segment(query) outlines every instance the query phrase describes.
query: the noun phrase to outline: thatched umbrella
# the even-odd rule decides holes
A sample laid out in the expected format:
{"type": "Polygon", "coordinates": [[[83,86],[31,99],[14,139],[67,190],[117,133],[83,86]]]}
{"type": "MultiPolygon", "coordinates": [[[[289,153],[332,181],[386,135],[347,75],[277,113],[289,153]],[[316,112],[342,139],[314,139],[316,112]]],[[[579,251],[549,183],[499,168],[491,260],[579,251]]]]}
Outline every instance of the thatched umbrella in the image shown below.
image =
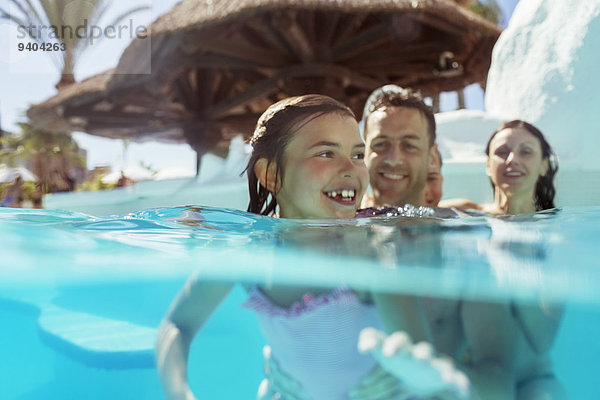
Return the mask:
{"type": "Polygon", "coordinates": [[[421,90],[425,96],[434,96],[443,91],[459,90],[472,83],[485,83],[493,46],[500,33],[500,28],[449,0],[184,0],[149,26],[149,39],[135,39],[124,52],[115,70],[85,81],[30,109],[28,114],[35,123],[54,129],[57,118],[74,129],[102,136],[181,141],[189,143],[199,154],[226,148],[231,137],[236,133],[250,134],[259,115],[270,103],[287,96],[310,93],[328,94],[348,104],[360,118],[365,98],[375,88],[389,82],[421,90]]]}
{"type": "Polygon", "coordinates": [[[27,111],[27,115],[34,126],[51,132],[58,132],[79,131],[110,138],[131,138],[144,139],[145,135],[150,138],[175,142],[184,142],[178,129],[179,125],[177,119],[181,116],[177,111],[168,116],[165,108],[160,108],[160,99],[152,99],[153,103],[149,103],[144,107],[140,105],[142,98],[129,103],[124,103],[119,100],[120,91],[112,91],[107,88],[107,84],[113,77],[114,69],[98,74],[75,84],[64,87],[54,96],[40,104],[33,106],[27,111]],[[168,126],[159,122],[165,115],[172,123],[168,126]],[[158,137],[151,136],[156,132],[158,137]]]}

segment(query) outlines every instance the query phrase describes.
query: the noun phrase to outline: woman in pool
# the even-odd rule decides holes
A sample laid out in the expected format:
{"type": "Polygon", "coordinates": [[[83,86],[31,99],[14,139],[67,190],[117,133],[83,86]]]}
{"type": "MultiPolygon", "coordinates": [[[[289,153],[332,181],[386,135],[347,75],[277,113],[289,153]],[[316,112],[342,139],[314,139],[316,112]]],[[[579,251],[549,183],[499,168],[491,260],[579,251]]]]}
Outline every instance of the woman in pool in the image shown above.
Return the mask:
{"type": "Polygon", "coordinates": [[[520,120],[514,120],[505,123],[491,135],[486,148],[486,170],[494,190],[494,202],[489,204],[478,204],[466,199],[454,199],[440,202],[440,207],[452,207],[462,209],[477,209],[492,214],[518,214],[529,213],[554,208],[554,199],[555,193],[554,180],[558,167],[554,153],[540,130],[528,123],[520,120]]]}
{"type": "MultiPolygon", "coordinates": [[[[395,398],[399,392],[398,381],[378,367],[375,358],[358,352],[357,345],[360,329],[369,326],[380,327],[381,323],[376,310],[366,296],[344,288],[331,290],[288,286],[258,287],[246,287],[250,295],[245,307],[255,310],[272,352],[268,356],[268,380],[262,383],[259,395],[263,398],[286,398],[341,399],[356,398],[372,399],[395,398]]],[[[249,212],[272,216],[278,211],[279,218],[353,218],[368,184],[368,172],[363,161],[364,147],[354,115],[346,106],[328,97],[320,95],[306,95],[283,100],[269,107],[259,120],[251,141],[253,152],[247,168],[250,196],[249,212]]],[[[193,277],[187,283],[172,305],[159,330],[156,353],[157,366],[168,399],[195,399],[187,382],[187,357],[193,336],[232,288],[232,283],[205,282],[193,277]]]]}

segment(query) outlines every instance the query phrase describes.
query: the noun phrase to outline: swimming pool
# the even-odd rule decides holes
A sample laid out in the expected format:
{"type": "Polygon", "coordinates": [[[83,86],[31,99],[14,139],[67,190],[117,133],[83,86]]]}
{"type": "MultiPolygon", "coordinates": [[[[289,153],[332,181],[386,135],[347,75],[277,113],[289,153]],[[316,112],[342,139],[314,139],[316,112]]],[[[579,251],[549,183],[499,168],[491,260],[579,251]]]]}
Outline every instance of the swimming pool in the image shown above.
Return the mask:
{"type": "MultiPolygon", "coordinates": [[[[152,351],[156,327],[177,292],[191,273],[201,274],[206,279],[239,280],[264,284],[283,283],[330,286],[348,285],[356,288],[487,300],[492,301],[509,297],[525,302],[543,297],[566,305],[566,312],[552,353],[556,373],[574,399],[600,399],[600,390],[595,383],[600,346],[595,339],[600,335],[600,261],[594,252],[600,232],[600,207],[567,207],[558,212],[508,218],[466,217],[446,219],[401,217],[334,221],[307,221],[275,220],[238,211],[205,207],[153,208],[128,215],[97,218],[69,211],[0,209],[0,320],[3,326],[0,332],[0,399],[162,399],[162,395],[153,364],[152,351]]],[[[236,288],[193,342],[189,370],[192,389],[206,398],[253,399],[262,375],[262,336],[252,313],[238,306],[246,298],[242,289],[236,288]]]]}

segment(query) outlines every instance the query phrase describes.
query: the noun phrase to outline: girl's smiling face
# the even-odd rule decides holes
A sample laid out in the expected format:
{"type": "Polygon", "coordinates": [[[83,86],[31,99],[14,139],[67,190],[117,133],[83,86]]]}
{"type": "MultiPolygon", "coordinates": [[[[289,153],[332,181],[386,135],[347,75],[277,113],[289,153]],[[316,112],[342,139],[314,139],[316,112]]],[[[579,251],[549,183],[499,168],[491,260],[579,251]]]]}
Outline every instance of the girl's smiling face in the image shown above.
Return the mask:
{"type": "Polygon", "coordinates": [[[543,158],[540,141],[532,134],[525,129],[518,127],[504,129],[498,132],[490,142],[489,155],[486,165],[487,172],[495,187],[509,195],[521,192],[531,192],[532,196],[539,177],[545,175],[548,169],[548,158],[543,158]]]}
{"type": "Polygon", "coordinates": [[[368,185],[368,172],[364,162],[364,146],[357,123],[353,118],[333,112],[322,115],[301,125],[288,145],[284,154],[283,177],[276,191],[276,196],[282,218],[353,218],[368,185]]]}

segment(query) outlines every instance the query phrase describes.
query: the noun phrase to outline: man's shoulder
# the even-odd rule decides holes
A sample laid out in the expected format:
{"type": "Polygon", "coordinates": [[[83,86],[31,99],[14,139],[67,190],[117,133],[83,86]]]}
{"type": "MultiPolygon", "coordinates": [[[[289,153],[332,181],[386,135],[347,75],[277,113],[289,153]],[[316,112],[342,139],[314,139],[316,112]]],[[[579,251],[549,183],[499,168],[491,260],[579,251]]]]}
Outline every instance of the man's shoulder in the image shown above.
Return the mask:
{"type": "Polygon", "coordinates": [[[376,207],[377,205],[375,202],[375,200],[372,194],[365,194],[361,203],[360,209],[361,208],[367,208],[376,207]]]}

